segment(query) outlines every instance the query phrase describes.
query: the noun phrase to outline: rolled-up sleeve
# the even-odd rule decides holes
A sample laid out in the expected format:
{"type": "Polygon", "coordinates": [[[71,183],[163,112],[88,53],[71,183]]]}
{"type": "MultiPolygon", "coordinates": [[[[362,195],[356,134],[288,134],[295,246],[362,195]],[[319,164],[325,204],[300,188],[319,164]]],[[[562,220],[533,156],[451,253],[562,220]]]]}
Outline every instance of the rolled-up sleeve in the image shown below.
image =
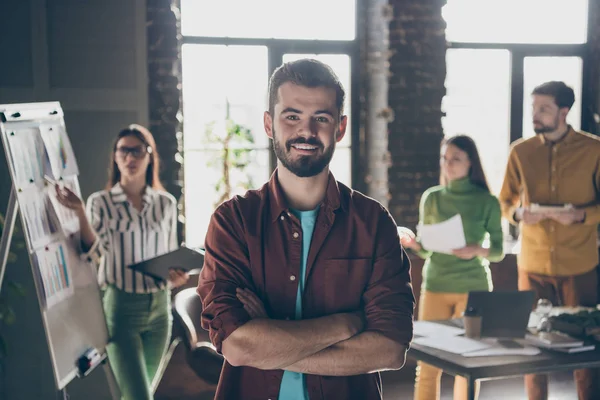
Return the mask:
{"type": "Polygon", "coordinates": [[[415,300],[412,288],[410,273],[410,262],[406,254],[400,245],[396,225],[392,217],[386,210],[382,209],[379,220],[376,236],[376,245],[375,258],[372,273],[363,298],[367,323],[367,330],[377,332],[391,339],[408,347],[413,337],[413,316],[415,304],[415,300]]]}
{"type": "Polygon", "coordinates": [[[249,265],[248,251],[243,232],[243,226],[231,200],[220,206],[213,215],[210,222],[205,240],[205,252],[204,265],[200,275],[197,291],[202,300],[203,308],[201,325],[204,329],[208,331],[211,341],[219,353],[221,353],[222,343],[238,328],[251,319],[236,295],[237,288],[253,288],[252,280],[249,265]]]}

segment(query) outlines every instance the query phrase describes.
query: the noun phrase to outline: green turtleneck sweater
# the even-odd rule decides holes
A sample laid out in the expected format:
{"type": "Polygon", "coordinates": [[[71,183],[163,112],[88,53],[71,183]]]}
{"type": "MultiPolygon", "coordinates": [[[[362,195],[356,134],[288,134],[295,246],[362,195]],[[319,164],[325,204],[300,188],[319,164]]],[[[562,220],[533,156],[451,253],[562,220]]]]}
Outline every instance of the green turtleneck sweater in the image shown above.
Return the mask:
{"type": "Polygon", "coordinates": [[[489,237],[489,256],[485,258],[477,257],[467,260],[461,259],[453,255],[431,252],[424,249],[416,253],[421,257],[426,259],[423,270],[423,289],[435,292],[462,293],[477,290],[492,290],[492,283],[489,262],[497,262],[502,260],[504,256],[500,206],[497,198],[484,189],[471,183],[468,177],[450,182],[447,186],[435,186],[425,191],[420,201],[420,224],[432,224],[442,222],[457,214],[461,215],[465,237],[467,244],[475,244],[482,245],[485,239],[489,237]]]}

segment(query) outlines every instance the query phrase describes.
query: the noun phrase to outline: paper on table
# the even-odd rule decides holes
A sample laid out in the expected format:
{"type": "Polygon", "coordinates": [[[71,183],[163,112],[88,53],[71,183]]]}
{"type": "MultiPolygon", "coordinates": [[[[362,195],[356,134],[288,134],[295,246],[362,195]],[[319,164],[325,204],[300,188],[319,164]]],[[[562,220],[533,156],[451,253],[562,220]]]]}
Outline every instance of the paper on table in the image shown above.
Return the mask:
{"type": "Polygon", "coordinates": [[[540,354],[541,350],[538,348],[530,346],[526,346],[518,349],[513,348],[493,347],[485,349],[464,353],[461,355],[464,357],[473,357],[496,356],[504,356],[515,355],[532,356],[540,354]]]}
{"type": "Polygon", "coordinates": [[[491,348],[493,345],[476,340],[459,336],[436,336],[432,337],[422,337],[414,339],[413,343],[426,346],[437,349],[456,354],[462,354],[491,348]]]}
{"type": "Polygon", "coordinates": [[[448,220],[435,224],[419,225],[419,231],[420,243],[425,250],[441,253],[452,254],[452,250],[467,246],[464,234],[462,220],[460,215],[456,214],[448,220]]]}
{"type": "Polygon", "coordinates": [[[415,336],[433,337],[442,336],[456,336],[460,335],[464,333],[464,329],[459,328],[433,322],[429,321],[415,321],[414,326],[413,332],[415,336]]]}
{"type": "Polygon", "coordinates": [[[490,338],[488,339],[481,339],[482,342],[490,344],[490,347],[485,349],[463,353],[462,356],[465,357],[500,356],[520,355],[527,356],[532,356],[540,354],[541,350],[536,347],[528,345],[522,341],[521,342],[515,341],[517,343],[521,344],[521,347],[513,346],[506,346],[494,339],[490,338]]]}

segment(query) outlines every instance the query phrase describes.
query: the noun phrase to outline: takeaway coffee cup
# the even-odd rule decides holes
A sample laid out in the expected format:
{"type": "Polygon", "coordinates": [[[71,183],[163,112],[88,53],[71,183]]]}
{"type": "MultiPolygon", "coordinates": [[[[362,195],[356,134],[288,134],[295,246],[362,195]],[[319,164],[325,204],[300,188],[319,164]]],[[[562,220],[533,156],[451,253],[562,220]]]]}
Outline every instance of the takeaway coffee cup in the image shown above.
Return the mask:
{"type": "Polygon", "coordinates": [[[463,314],[463,323],[465,331],[465,336],[471,338],[481,338],[481,326],[482,318],[474,308],[468,307],[463,314]]]}

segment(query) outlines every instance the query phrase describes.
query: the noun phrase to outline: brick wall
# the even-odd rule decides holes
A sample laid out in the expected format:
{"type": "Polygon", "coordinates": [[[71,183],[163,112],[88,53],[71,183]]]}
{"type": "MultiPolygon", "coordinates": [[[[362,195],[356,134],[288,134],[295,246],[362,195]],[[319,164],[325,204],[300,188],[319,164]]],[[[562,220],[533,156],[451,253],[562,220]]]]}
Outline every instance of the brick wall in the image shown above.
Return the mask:
{"type": "Polygon", "coordinates": [[[179,32],[179,0],[147,0],[148,75],[149,79],[148,93],[150,129],[156,140],[162,163],[161,178],[167,190],[178,198],[182,195],[182,187],[180,155],[182,143],[181,125],[180,121],[181,89],[180,37],[179,32]]]}
{"type": "Polygon", "coordinates": [[[391,156],[391,166],[389,170],[390,211],[398,224],[414,228],[418,221],[418,203],[424,190],[438,183],[439,175],[439,146],[443,135],[441,123],[441,102],[445,92],[444,82],[446,73],[445,58],[446,49],[445,26],[441,13],[445,0],[390,0],[393,10],[393,19],[390,25],[390,47],[393,53],[390,62],[389,103],[396,117],[389,125],[389,149],[391,156]]]}

